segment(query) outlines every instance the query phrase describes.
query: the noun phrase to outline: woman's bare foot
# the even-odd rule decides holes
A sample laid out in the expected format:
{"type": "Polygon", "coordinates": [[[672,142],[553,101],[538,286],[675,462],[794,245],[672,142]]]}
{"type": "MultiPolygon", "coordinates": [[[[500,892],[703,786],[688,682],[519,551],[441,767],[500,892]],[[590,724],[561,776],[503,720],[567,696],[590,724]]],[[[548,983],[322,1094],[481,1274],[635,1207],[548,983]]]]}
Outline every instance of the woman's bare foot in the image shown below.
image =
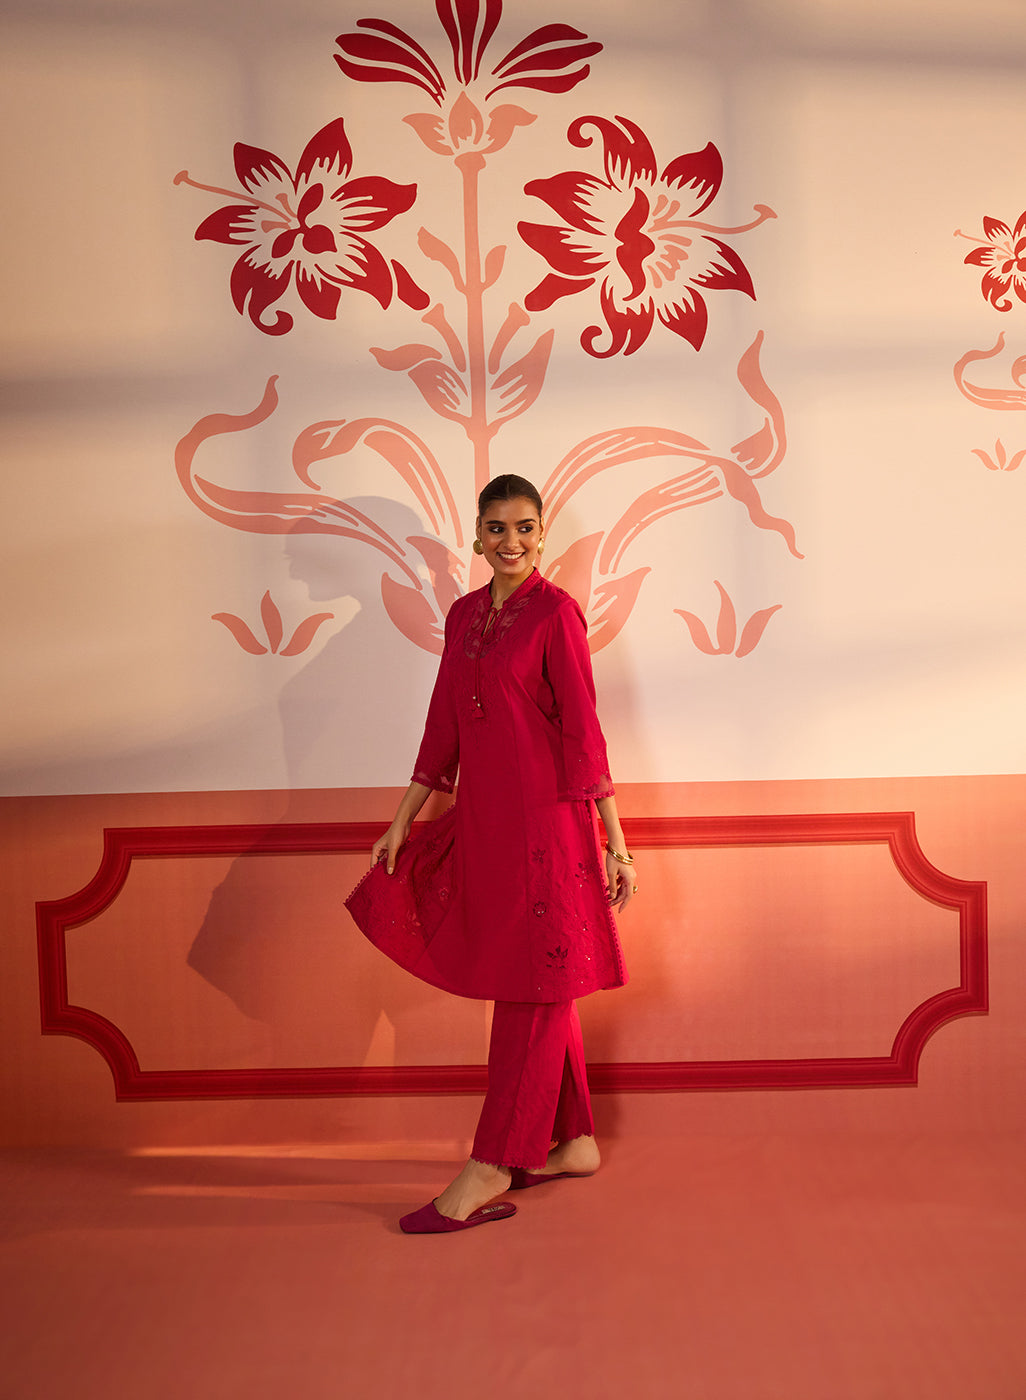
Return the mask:
{"type": "Polygon", "coordinates": [[[434,1204],[440,1214],[460,1221],[465,1220],[475,1211],[509,1189],[511,1177],[510,1168],[483,1163],[471,1158],[453,1181],[436,1199],[434,1204]]]}
{"type": "Polygon", "coordinates": [[[561,1172],[588,1174],[598,1171],[602,1159],[594,1136],[582,1136],[557,1145],[549,1151],[545,1167],[537,1170],[537,1174],[548,1175],[561,1172]]]}

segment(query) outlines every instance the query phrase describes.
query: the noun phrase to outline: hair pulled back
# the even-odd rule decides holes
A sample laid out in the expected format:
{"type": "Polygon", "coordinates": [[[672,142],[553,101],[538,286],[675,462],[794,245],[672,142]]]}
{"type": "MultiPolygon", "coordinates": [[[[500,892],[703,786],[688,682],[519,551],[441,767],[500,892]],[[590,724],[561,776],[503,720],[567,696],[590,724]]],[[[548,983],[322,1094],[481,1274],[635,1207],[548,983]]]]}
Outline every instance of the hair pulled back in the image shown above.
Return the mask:
{"type": "Polygon", "coordinates": [[[522,498],[528,500],[534,505],[541,521],[543,509],[541,497],[537,489],[523,477],[513,474],[504,474],[494,478],[485,485],[478,498],[478,515],[482,516],[489,505],[498,501],[510,501],[522,498]]]}

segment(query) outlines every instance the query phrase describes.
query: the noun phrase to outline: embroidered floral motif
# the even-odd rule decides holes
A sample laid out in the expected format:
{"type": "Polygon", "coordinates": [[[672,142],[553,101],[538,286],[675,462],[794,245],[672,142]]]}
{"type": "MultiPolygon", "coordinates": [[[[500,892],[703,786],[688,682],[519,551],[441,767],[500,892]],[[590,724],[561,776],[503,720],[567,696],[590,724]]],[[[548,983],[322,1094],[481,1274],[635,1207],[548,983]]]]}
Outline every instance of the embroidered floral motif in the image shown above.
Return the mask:
{"type": "Polygon", "coordinates": [[[490,594],[487,589],[481,590],[464,639],[465,654],[472,659],[478,659],[484,651],[490,650],[507,633],[535,592],[533,583],[539,576],[535,573],[523,583],[499,609],[497,617],[490,625],[485,626],[492,611],[490,594]]]}
{"type": "Polygon", "coordinates": [[[539,902],[534,905],[533,913],[538,917],[542,917],[546,912],[547,905],[543,902],[539,902]]]}
{"type": "Polygon", "coordinates": [[[536,864],[540,865],[544,864],[546,857],[546,853],[544,849],[540,848],[534,848],[531,852],[531,860],[536,864]]]}
{"type": "Polygon", "coordinates": [[[568,947],[558,946],[547,951],[547,959],[551,968],[563,970],[565,967],[569,951],[568,947]]]}

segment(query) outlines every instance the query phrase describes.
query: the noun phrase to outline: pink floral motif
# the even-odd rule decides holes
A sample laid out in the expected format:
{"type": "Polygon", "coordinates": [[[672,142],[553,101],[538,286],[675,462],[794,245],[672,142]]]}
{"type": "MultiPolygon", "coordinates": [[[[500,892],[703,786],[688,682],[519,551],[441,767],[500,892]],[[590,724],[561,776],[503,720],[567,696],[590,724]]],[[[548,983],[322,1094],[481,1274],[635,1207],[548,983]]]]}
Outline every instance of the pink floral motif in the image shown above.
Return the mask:
{"type": "Polygon", "coordinates": [[[294,174],[276,154],[238,142],[234,149],[235,170],[243,190],[233,191],[196,183],[183,170],[174,181],[246,202],[224,206],[202,222],[194,237],[245,247],[231,274],[231,294],[237,310],[267,334],[284,335],[294,324],[291,314],[279,309],[273,321],[263,319],[266,312],[282,298],[293,283],[303,305],[319,318],[335,319],[345,286],[371,294],[385,308],[395,294],[414,309],[425,309],[429,300],[398,261],[389,262],[363,234],[378,230],[412,206],[416,196],[416,184],[400,185],[377,175],[350,179],[353,155],[341,117],[321,129],[305,147],[294,174]]]}
{"type": "Polygon", "coordinates": [[[782,605],[778,604],[755,612],[747,621],[738,640],[736,612],[734,605],[723,585],[719,581],[713,580],[720,595],[720,606],[716,628],[716,642],[713,642],[704,623],[697,615],[681,609],[673,610],[685,620],[695,646],[706,655],[732,655],[742,658],[751,653],[759,643],[770,618],[782,605]]]}
{"type": "Polygon", "coordinates": [[[983,449],[971,449],[974,455],[978,456],[982,463],[991,471],[1016,471],[1026,458],[1026,449],[1021,449],[1009,458],[1007,451],[999,439],[995,444],[995,454],[993,458],[983,449]]]}
{"type": "Polygon", "coordinates": [[[953,371],[956,384],[962,394],[973,403],[988,409],[1002,411],[1026,411],[1026,355],[1016,357],[1010,368],[1011,388],[993,388],[973,382],[966,377],[966,372],[970,365],[995,358],[1003,352],[1005,344],[1004,333],[999,333],[994,347],[989,350],[969,350],[956,363],[953,371]]]}
{"type": "Polygon", "coordinates": [[[559,226],[522,222],[517,226],[523,240],[546,259],[552,269],[525,299],[527,311],[546,310],[558,298],[587,290],[601,277],[600,308],[611,339],[603,348],[597,345],[604,328],[592,325],[581,334],[582,347],[596,357],[633,353],[644,344],[656,319],[699,351],[707,334],[708,312],[703,292],[734,289],[754,298],[753,282],[741,258],[715,234],[744,232],[775,216],[767,206],[756,205],[757,218],[739,228],[722,228],[696,219],[716,197],[723,179],[722,159],[715,145],[677,157],[658,174],[654,151],[644,131],[626,118],[583,117],[571,124],[567,139],[580,149],[593,144],[587,128],[595,128],[603,142],[605,178],[574,170],[527,183],[524,191],[543,200],[564,222],[559,226]]]}
{"type": "Polygon", "coordinates": [[[289,657],[301,654],[310,646],[317,631],[323,622],[333,619],[334,614],[326,612],[312,615],[299,623],[286,645],[281,646],[284,635],[284,625],[280,611],[267,590],[263,596],[260,607],[261,618],[267,642],[266,646],[260,641],[247,623],[237,615],[230,613],[219,613],[212,615],[212,619],[223,623],[233,635],[243,650],[253,655],[264,655],[268,653],[289,657]]]}
{"type": "Polygon", "coordinates": [[[984,239],[980,240],[957,229],[955,236],[973,239],[978,245],[964,259],[964,263],[985,269],[981,285],[982,295],[999,311],[1006,312],[1012,309],[1012,292],[1022,302],[1026,302],[1026,211],[1023,211],[1013,230],[1003,221],[987,216],[983,220],[984,239]]]}

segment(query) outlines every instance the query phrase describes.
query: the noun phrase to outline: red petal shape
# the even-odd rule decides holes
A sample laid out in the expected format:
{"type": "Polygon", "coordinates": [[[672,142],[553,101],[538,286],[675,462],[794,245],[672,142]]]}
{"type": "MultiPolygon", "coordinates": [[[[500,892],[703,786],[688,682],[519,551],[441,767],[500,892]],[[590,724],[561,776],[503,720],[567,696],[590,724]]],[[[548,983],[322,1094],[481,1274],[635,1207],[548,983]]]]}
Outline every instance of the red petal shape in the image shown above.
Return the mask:
{"type": "Polygon", "coordinates": [[[413,309],[420,311],[424,310],[430,303],[430,297],[414,280],[402,264],[393,259],[390,264],[395,278],[395,287],[400,300],[413,309]]]}
{"type": "Polygon", "coordinates": [[[1017,221],[1013,233],[1013,237],[1017,240],[1024,235],[1026,235],[1026,210],[1024,210],[1017,221]]]}
{"type": "Polygon", "coordinates": [[[309,647],[317,631],[325,621],[333,619],[334,614],[325,612],[312,615],[299,624],[289,642],[278,654],[282,656],[292,656],[300,654],[309,647]]]}
{"type": "Polygon", "coordinates": [[[562,25],[550,25],[533,32],[503,59],[492,71],[494,76],[503,78],[505,86],[512,85],[508,80],[527,73],[542,74],[550,70],[569,67],[595,55],[602,50],[602,44],[588,39],[586,35],[562,25]],[[558,41],[568,36],[577,42],[563,43],[558,41]]]}
{"type": "Polygon", "coordinates": [[[643,345],[650,332],[654,317],[651,302],[641,307],[620,310],[614,303],[607,284],[603,284],[601,295],[601,305],[611,337],[610,345],[604,350],[596,349],[596,342],[603,332],[601,327],[595,326],[589,327],[581,336],[582,347],[590,354],[597,358],[607,358],[622,351],[625,355],[633,353],[643,345]]]}
{"type": "Polygon", "coordinates": [[[336,319],[342,291],[338,285],[309,271],[300,265],[297,269],[296,276],[297,291],[304,305],[314,314],[322,319],[336,319]]]}
{"type": "Polygon", "coordinates": [[[974,248],[964,259],[964,264],[986,267],[993,263],[995,255],[995,250],[990,246],[974,248]]]}
{"type": "Polygon", "coordinates": [[[749,272],[737,253],[727,245],[715,238],[707,238],[705,241],[713,245],[720,260],[719,264],[712,262],[700,273],[694,276],[692,280],[697,285],[707,289],[730,289],[740,291],[755,299],[754,287],[749,272]]]}
{"type": "Polygon", "coordinates": [[[258,641],[248,625],[240,618],[233,614],[227,613],[212,614],[212,619],[221,622],[227,627],[243,650],[252,655],[260,655],[267,654],[268,649],[258,641]]]}
{"type": "Polygon", "coordinates": [[[1007,295],[1011,280],[1002,278],[993,272],[989,270],[982,279],[982,291],[987,300],[999,311],[1008,312],[1013,304],[1007,295]]]}
{"type": "Polygon", "coordinates": [[[568,74],[550,77],[541,76],[516,78],[499,84],[487,93],[488,98],[508,87],[526,88],[554,93],[562,93],[570,90],[590,75],[590,65],[585,64],[582,68],[568,74]]]}
{"type": "Polygon", "coordinates": [[[722,158],[716,146],[710,142],[702,150],[685,154],[672,161],[662,173],[661,179],[664,183],[681,191],[690,188],[697,202],[692,209],[693,215],[701,212],[712,202],[719,190],[723,176],[722,158]]]}
{"type": "Polygon", "coordinates": [[[568,138],[574,146],[586,147],[592,144],[593,138],[583,135],[586,126],[595,126],[603,141],[606,176],[611,186],[621,188],[634,185],[639,179],[655,181],[657,172],[654,152],[646,135],[636,124],[623,117],[616,117],[617,124],[605,118],[588,116],[576,120],[569,129],[568,138]]]}
{"type": "Polygon", "coordinates": [[[234,160],[237,176],[247,189],[251,191],[273,180],[277,180],[294,187],[294,182],[290,169],[274,154],[260,148],[237,142],[234,147],[234,160]]]}
{"type": "Polygon", "coordinates": [[[999,238],[1011,237],[1011,230],[1005,221],[986,216],[983,220],[983,227],[985,235],[989,240],[994,241],[999,238]]]}
{"type": "Polygon", "coordinates": [[[596,279],[576,280],[560,277],[554,274],[549,274],[525,297],[524,306],[529,311],[547,310],[557,299],[584,290],[593,285],[596,279]]]}
{"type": "Polygon", "coordinates": [[[586,194],[594,190],[608,188],[598,178],[583,172],[569,171],[547,178],[532,180],[524,186],[525,193],[543,200],[563,222],[573,228],[595,233],[602,231],[598,221],[589,217],[585,208],[586,194]]]}
{"type": "Polygon", "coordinates": [[[267,265],[254,265],[249,261],[251,254],[246,253],[236,263],[231,273],[230,286],[233,301],[240,314],[248,314],[255,327],[269,334],[278,335],[287,333],[294,323],[292,315],[278,310],[274,323],[267,323],[262,320],[263,312],[284,294],[291,280],[292,263],[276,275],[267,265]]]}
{"type": "Polygon", "coordinates": [[[346,135],[343,118],[337,118],[317,132],[306,145],[297,167],[296,176],[297,188],[302,181],[311,179],[317,167],[321,167],[324,175],[332,174],[345,178],[352,166],[353,155],[350,143],[346,135]]]}
{"type": "Polygon", "coordinates": [[[358,26],[377,33],[354,33],[338,36],[336,41],[342,50],[342,56],[334,55],[335,61],[346,75],[359,81],[398,81],[410,83],[424,89],[439,106],[446,87],[441,75],[428,54],[409,34],[386,21],[365,19],[357,21],[358,26]]]}
{"type": "Polygon", "coordinates": [[[346,229],[375,230],[387,225],[393,218],[409,209],[416,199],[417,184],[401,185],[383,177],[367,176],[346,182],[331,194],[332,200],[344,205],[344,221],[346,229]]]}
{"type": "Polygon", "coordinates": [[[567,25],[554,23],[533,31],[517,44],[492,68],[493,76],[506,76],[510,65],[536,51],[540,52],[552,45],[561,45],[565,52],[569,53],[583,45],[588,45],[588,57],[601,50],[601,45],[588,40],[585,34],[567,25]]]}
{"type": "Polygon", "coordinates": [[[606,260],[592,249],[582,246],[575,230],[520,221],[517,227],[521,237],[528,245],[543,256],[554,271],[570,276],[585,277],[597,272],[607,265],[606,260]]]}
{"type": "Polygon", "coordinates": [[[696,352],[701,349],[706,334],[708,323],[708,313],[705,301],[693,288],[686,288],[678,302],[660,310],[659,319],[667,328],[692,344],[696,352]]]}
{"type": "Polygon", "coordinates": [[[375,297],[383,308],[387,308],[391,301],[393,290],[391,270],[379,251],[361,238],[355,237],[350,264],[338,264],[338,280],[344,285],[366,292],[375,297]]]}
{"type": "Polygon", "coordinates": [[[226,244],[251,244],[254,239],[254,228],[253,219],[256,213],[255,206],[226,206],[216,211],[205,219],[196,230],[194,237],[197,241],[207,240],[216,241],[226,244]],[[241,220],[246,220],[246,231],[242,233],[241,220]]]}
{"type": "Polygon", "coordinates": [[[312,214],[316,211],[322,202],[324,195],[324,188],[322,183],[318,182],[309,187],[303,195],[298,208],[297,217],[300,225],[304,225],[312,214]]]}
{"type": "Polygon", "coordinates": [[[644,292],[647,280],[644,261],[655,249],[655,244],[643,231],[650,212],[649,197],[643,189],[635,189],[631,207],[616,226],[615,235],[617,242],[616,258],[621,270],[627,275],[630,290],[623,300],[634,300],[644,292]]]}
{"type": "Polygon", "coordinates": [[[449,40],[453,55],[455,74],[460,84],[467,84],[477,78],[483,53],[494,32],[502,10],[502,0],[485,0],[483,7],[479,0],[436,0],[436,11],[449,40]]]}

